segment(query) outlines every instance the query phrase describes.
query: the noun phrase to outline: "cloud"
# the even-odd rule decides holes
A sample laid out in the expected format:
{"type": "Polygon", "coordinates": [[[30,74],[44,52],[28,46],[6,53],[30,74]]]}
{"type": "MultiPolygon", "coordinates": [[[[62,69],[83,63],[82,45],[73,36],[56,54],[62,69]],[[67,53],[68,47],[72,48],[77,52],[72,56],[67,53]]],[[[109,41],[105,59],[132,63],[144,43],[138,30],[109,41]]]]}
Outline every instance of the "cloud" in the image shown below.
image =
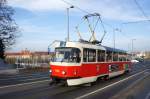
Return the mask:
{"type": "Polygon", "coordinates": [[[65,31],[67,30],[62,29],[58,29],[58,30],[52,27],[46,26],[40,26],[33,24],[22,24],[24,25],[20,25],[21,31],[24,39],[32,39],[33,43],[35,39],[36,40],[45,40],[45,39],[49,40],[47,39],[51,40],[55,40],[55,38],[61,39],[65,39],[65,31]],[[62,36],[60,36],[58,37],[58,35],[60,35],[62,36]],[[57,35],[55,34],[59,34],[57,35]]]}
{"type": "Polygon", "coordinates": [[[56,10],[60,10],[68,6],[66,5],[68,4],[66,4],[59,0],[8,0],[8,3],[12,6],[26,9],[32,11],[41,11],[56,10]]]}
{"type": "Polygon", "coordinates": [[[101,1],[99,0],[95,0],[95,2],[92,2],[89,0],[89,2],[85,0],[82,0],[86,2],[83,3],[82,2],[82,7],[85,9],[87,9],[87,11],[92,12],[97,12],[101,14],[103,18],[114,20],[129,21],[143,20],[143,18],[139,12],[134,4],[135,3],[130,0],[122,1],[124,0],[105,0],[101,1]]]}
{"type": "Polygon", "coordinates": [[[33,25],[29,24],[28,25],[24,25],[19,28],[21,28],[23,32],[28,33],[42,33],[40,32],[45,33],[46,33],[52,30],[51,29],[50,27],[42,27],[38,26],[31,24],[33,25]]]}
{"type": "MultiPolygon", "coordinates": [[[[62,13],[66,14],[65,11],[67,7],[69,7],[70,6],[61,1],[63,0],[8,0],[8,3],[12,6],[20,9],[24,9],[25,10],[21,10],[23,14],[18,14],[16,19],[20,24],[19,23],[21,30],[22,28],[23,37],[24,35],[22,42],[19,46],[23,46],[21,45],[27,46],[27,48],[34,47],[35,49],[40,47],[37,45],[43,44],[45,45],[41,45],[41,48],[47,48],[48,43],[54,39],[64,40],[66,36],[66,29],[64,25],[64,21],[59,21],[64,19],[62,17],[62,13]],[[31,15],[31,16],[23,18],[22,16],[27,16],[26,12],[27,13],[31,13],[31,15]],[[18,17],[22,17],[19,20],[18,17]],[[49,23],[52,26],[48,26],[49,23]],[[57,22],[52,22],[54,20],[57,22]],[[32,46],[32,45],[36,45],[37,46],[32,46]],[[26,10],[27,12],[23,11],[26,10]],[[49,17],[44,17],[47,16],[49,17]]],[[[78,7],[91,13],[97,12],[101,14],[103,19],[108,22],[108,21],[114,26],[118,25],[118,22],[122,22],[133,21],[142,20],[144,19],[142,15],[132,0],[64,0],[71,3],[78,7]]],[[[87,14],[78,9],[75,8],[70,11],[71,18],[70,31],[71,33],[71,27],[72,23],[76,23],[76,20],[83,15],[87,14]]],[[[141,31],[145,30],[146,32],[146,29],[145,29],[140,26],[139,28],[134,25],[128,27],[136,27],[132,29],[134,30],[130,30],[130,28],[124,28],[127,30],[126,33],[129,33],[129,36],[134,37],[134,35],[143,35],[143,31],[142,34],[138,34],[141,29],[141,31]],[[137,34],[132,34],[132,33],[136,33],[137,34]]],[[[104,39],[105,44],[112,46],[112,35],[109,35],[113,32],[111,31],[110,30],[104,39]]],[[[118,44],[115,45],[119,45],[121,49],[125,45],[127,49],[128,44],[126,43],[126,39],[122,39],[120,35],[120,40],[118,40],[118,44]]],[[[145,41],[142,42],[146,44],[149,40],[149,39],[145,41]]],[[[74,34],[72,34],[71,37],[75,38],[74,34]]],[[[99,38],[101,38],[101,35],[98,35],[99,38]]],[[[143,0],[143,5],[145,1],[146,0],[143,0]]],[[[85,37],[88,34],[84,34],[85,37]]],[[[141,46],[143,44],[139,42],[141,46]]],[[[141,48],[143,47],[137,46],[141,48]]],[[[145,25],[148,26],[150,25],[145,25]]]]}
{"type": "MultiPolygon", "coordinates": [[[[142,18],[144,17],[140,17],[136,7],[135,7],[133,2],[129,0],[124,1],[122,0],[89,0],[66,0],[66,1],[71,3],[77,6],[90,12],[97,12],[101,13],[102,16],[107,19],[119,20],[128,21],[132,20],[132,21],[144,19],[142,18]]],[[[70,5],[68,5],[61,0],[9,0],[9,4],[12,6],[21,8],[26,9],[30,11],[61,11],[68,7],[70,5]]],[[[80,11],[76,9],[75,11],[82,12],[80,11]]]]}

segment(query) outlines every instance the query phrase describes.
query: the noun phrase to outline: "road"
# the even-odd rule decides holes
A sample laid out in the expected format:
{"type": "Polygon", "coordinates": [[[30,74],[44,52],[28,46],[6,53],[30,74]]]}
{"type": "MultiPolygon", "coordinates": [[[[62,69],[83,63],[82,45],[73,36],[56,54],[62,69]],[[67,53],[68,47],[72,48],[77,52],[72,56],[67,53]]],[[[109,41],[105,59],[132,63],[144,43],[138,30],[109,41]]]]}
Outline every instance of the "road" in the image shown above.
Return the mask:
{"type": "Polygon", "coordinates": [[[49,72],[36,72],[32,73],[31,72],[27,73],[21,73],[14,75],[0,75],[0,86],[12,85],[17,84],[30,82],[42,80],[46,80],[47,79],[48,81],[49,77],[49,72]]]}
{"type": "MultiPolygon", "coordinates": [[[[139,63],[135,64],[132,68],[132,70],[130,73],[119,76],[106,81],[101,80],[97,82],[97,84],[93,86],[80,86],[68,87],[60,85],[54,86],[48,86],[49,80],[48,78],[40,79],[40,77],[47,77],[48,73],[40,74],[31,74],[26,76],[22,75],[21,77],[25,77],[21,79],[19,75],[16,76],[22,81],[15,83],[17,82],[12,82],[11,84],[7,83],[6,85],[3,85],[4,81],[0,87],[0,99],[150,99],[150,62],[146,61],[148,62],[139,63]],[[27,79],[37,79],[35,80],[29,80],[27,79]]],[[[10,79],[12,78],[11,76],[10,79]]]]}

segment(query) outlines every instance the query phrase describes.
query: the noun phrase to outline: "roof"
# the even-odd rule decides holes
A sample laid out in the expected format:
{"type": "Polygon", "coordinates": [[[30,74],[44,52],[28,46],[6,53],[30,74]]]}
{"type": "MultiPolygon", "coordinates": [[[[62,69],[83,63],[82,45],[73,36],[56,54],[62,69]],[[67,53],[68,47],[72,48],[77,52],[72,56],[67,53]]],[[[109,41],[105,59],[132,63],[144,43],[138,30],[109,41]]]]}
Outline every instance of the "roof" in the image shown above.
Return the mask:
{"type": "Polygon", "coordinates": [[[110,47],[104,46],[103,46],[107,51],[118,52],[123,53],[127,53],[127,51],[119,49],[114,48],[116,49],[110,47]]]}
{"type": "Polygon", "coordinates": [[[40,51],[42,52],[32,52],[28,53],[20,52],[6,52],[5,55],[8,56],[16,56],[29,55],[44,55],[55,54],[52,52],[47,53],[49,52],[44,52],[40,51]]]}
{"type": "Polygon", "coordinates": [[[48,55],[48,52],[34,52],[31,54],[42,55],[48,55]]]}
{"type": "Polygon", "coordinates": [[[114,52],[127,53],[127,51],[119,49],[114,48],[116,49],[110,47],[99,45],[101,44],[94,44],[90,42],[86,41],[82,41],[78,42],[68,41],[70,42],[66,42],[66,46],[64,47],[70,47],[83,48],[89,48],[94,49],[92,48],[96,49],[105,50],[109,51],[114,52]]]}
{"type": "Polygon", "coordinates": [[[82,48],[80,49],[84,48],[95,49],[104,50],[106,49],[102,46],[101,46],[94,44],[86,42],[67,42],[66,45],[66,47],[71,47],[80,48],[78,49],[82,48]]]}
{"type": "Polygon", "coordinates": [[[21,55],[21,53],[15,52],[17,53],[13,52],[6,52],[5,55],[10,55],[8,56],[13,55],[21,55]]]}

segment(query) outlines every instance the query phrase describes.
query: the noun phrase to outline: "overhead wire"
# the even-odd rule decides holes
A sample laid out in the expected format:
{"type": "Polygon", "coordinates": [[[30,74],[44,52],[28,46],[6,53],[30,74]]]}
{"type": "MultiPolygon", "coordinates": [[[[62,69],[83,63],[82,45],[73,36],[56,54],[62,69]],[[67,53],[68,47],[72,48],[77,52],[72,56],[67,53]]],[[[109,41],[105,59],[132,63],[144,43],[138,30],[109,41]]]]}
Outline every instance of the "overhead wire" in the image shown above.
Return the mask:
{"type": "MultiPolygon", "coordinates": [[[[137,1],[138,0],[133,0],[139,10],[142,14],[144,16],[145,20],[131,21],[122,23],[120,28],[124,28],[123,27],[123,25],[131,24],[135,24],[143,22],[150,22],[150,19],[149,18],[141,6],[137,1]]],[[[131,37],[129,36],[122,32],[123,35],[127,37],[131,37]]],[[[122,30],[124,29],[120,29],[122,30]]]]}
{"type": "MultiPolygon", "coordinates": [[[[120,29],[122,30],[123,26],[124,25],[131,24],[135,24],[143,22],[150,22],[150,20],[146,13],[144,11],[141,6],[137,1],[138,0],[133,0],[139,10],[142,14],[144,16],[145,20],[132,21],[121,23],[120,29]]],[[[126,37],[130,37],[128,36],[125,34],[126,37]]]]}
{"type": "Polygon", "coordinates": [[[134,24],[144,22],[150,21],[150,19],[146,20],[144,20],[132,21],[121,23],[124,24],[134,24]]]}
{"type": "Polygon", "coordinates": [[[64,0],[60,0],[63,2],[69,5],[73,6],[79,10],[85,13],[90,14],[92,13],[87,12],[89,11],[84,10],[77,6],[72,4],[71,3],[64,0]]]}
{"type": "Polygon", "coordinates": [[[145,20],[131,21],[122,23],[122,25],[133,24],[135,24],[143,22],[150,22],[150,20],[146,13],[144,11],[141,6],[137,1],[138,0],[133,0],[136,5],[137,6],[139,10],[146,19],[145,20]]]}
{"type": "MultiPolygon", "coordinates": [[[[91,13],[85,10],[84,10],[77,6],[72,4],[72,3],[69,2],[64,0],[60,0],[63,2],[69,5],[73,6],[79,10],[85,13],[90,14],[91,14],[91,13]]],[[[105,28],[104,23],[102,20],[101,15],[100,15],[99,19],[101,23],[101,25],[104,31],[104,33],[101,39],[101,43],[103,39],[107,32],[105,28]]],[[[97,26],[98,21],[96,24],[97,26]]],[[[95,26],[94,29],[95,31],[95,26]]],[[[78,26],[79,26],[79,25],[78,24],[78,26]]]]}
{"type": "Polygon", "coordinates": [[[134,0],[134,1],[138,8],[146,19],[148,19],[149,23],[150,22],[149,18],[140,5],[137,1],[138,0],[134,0]]]}

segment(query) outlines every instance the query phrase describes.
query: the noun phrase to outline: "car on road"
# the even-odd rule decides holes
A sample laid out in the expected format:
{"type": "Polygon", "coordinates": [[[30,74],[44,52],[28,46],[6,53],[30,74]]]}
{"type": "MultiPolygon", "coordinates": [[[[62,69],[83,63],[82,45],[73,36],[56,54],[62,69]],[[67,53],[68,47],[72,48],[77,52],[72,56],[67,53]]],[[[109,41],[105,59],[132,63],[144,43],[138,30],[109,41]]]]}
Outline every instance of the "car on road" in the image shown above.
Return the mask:
{"type": "Polygon", "coordinates": [[[132,63],[138,63],[139,61],[135,59],[131,60],[132,63]]]}

